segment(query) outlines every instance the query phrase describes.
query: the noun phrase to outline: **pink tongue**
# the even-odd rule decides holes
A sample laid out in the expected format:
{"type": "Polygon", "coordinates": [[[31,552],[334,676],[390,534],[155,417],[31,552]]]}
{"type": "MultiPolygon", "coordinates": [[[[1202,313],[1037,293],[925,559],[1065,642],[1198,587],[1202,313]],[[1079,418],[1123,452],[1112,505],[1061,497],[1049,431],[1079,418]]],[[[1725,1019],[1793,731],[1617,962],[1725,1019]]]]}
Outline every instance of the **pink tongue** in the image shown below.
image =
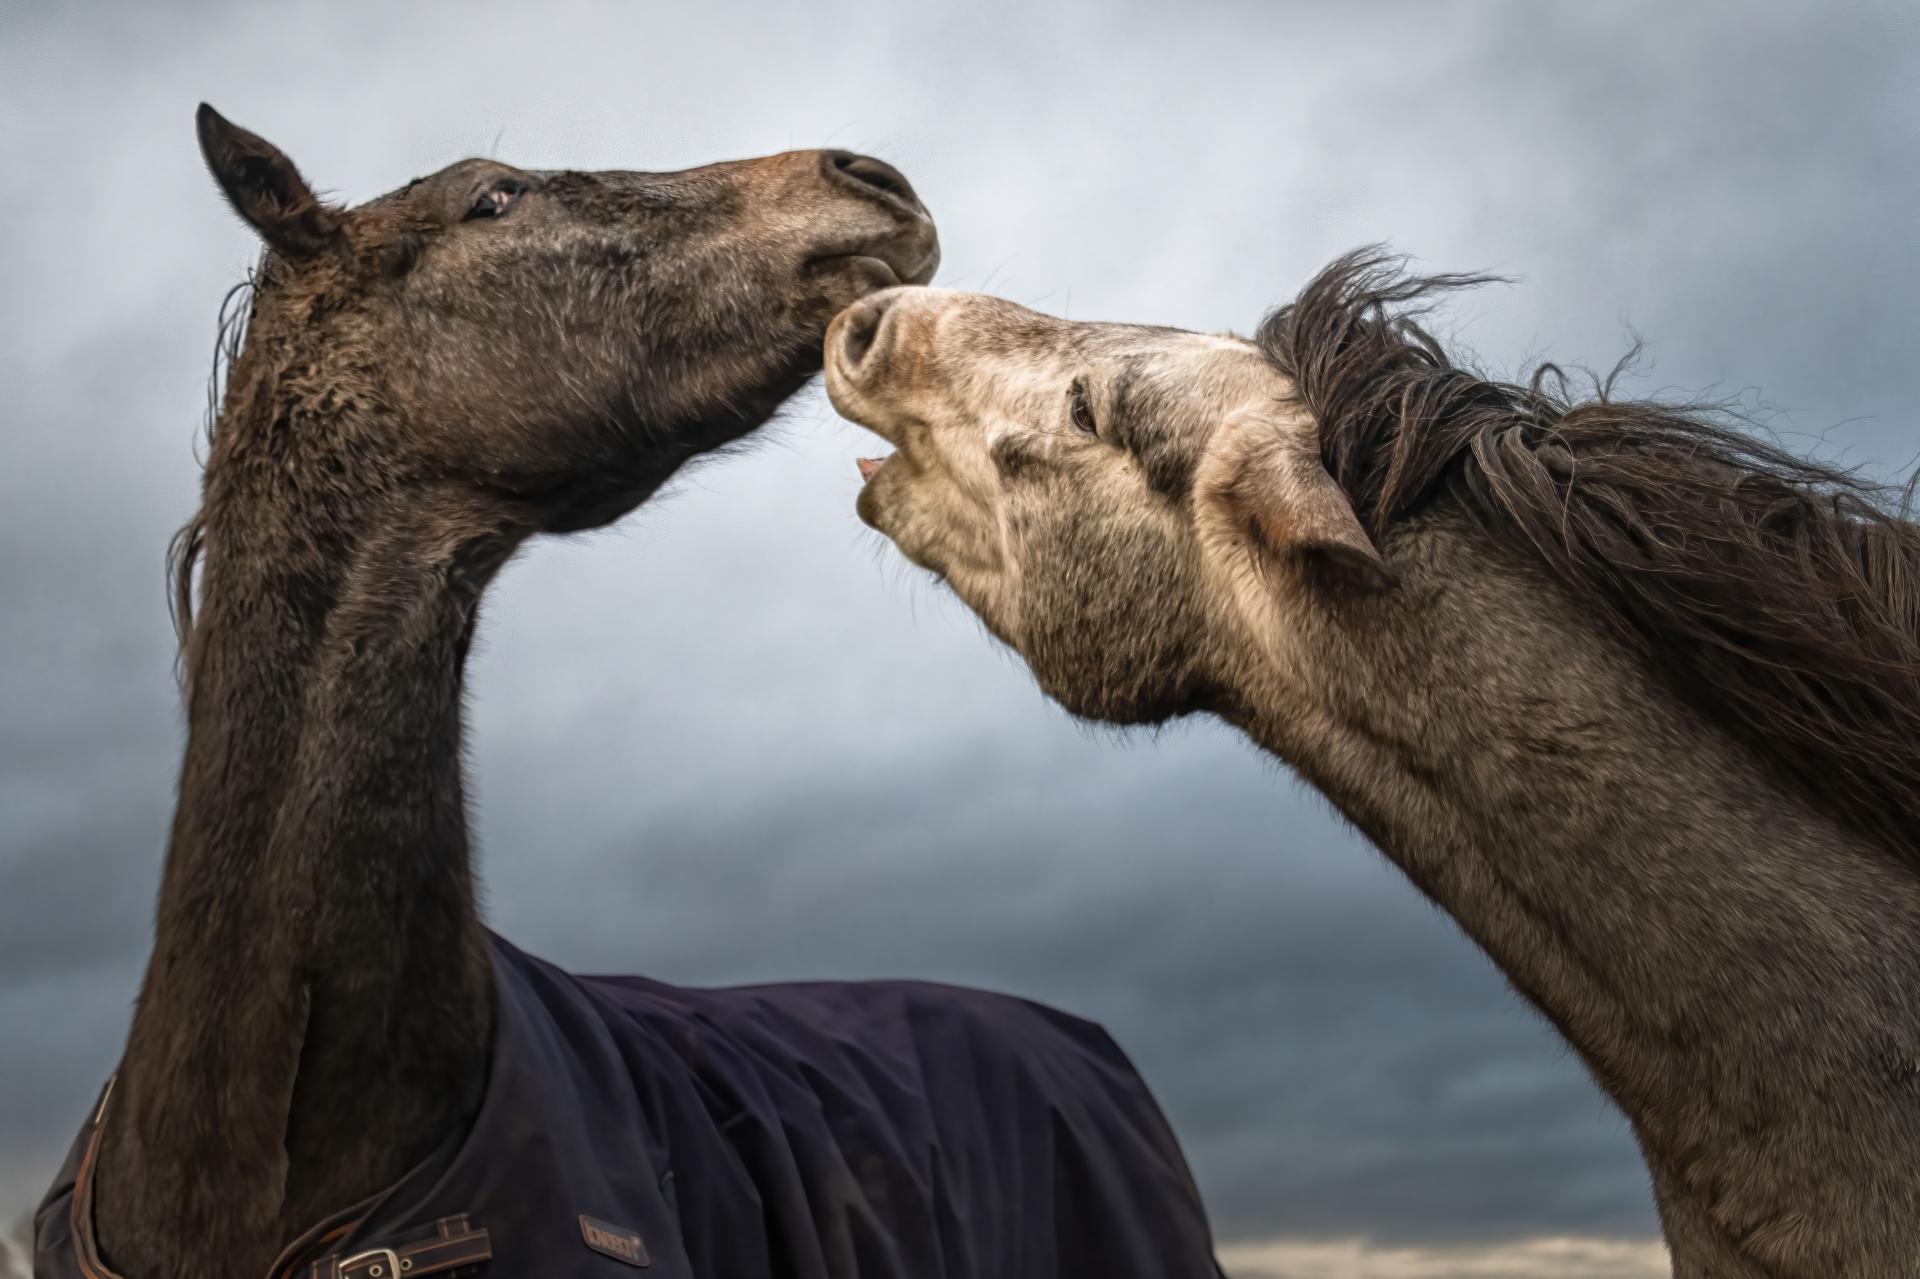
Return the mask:
{"type": "Polygon", "coordinates": [[[882,458],[878,459],[872,458],[859,458],[856,463],[863,482],[869,481],[887,459],[882,458]]]}

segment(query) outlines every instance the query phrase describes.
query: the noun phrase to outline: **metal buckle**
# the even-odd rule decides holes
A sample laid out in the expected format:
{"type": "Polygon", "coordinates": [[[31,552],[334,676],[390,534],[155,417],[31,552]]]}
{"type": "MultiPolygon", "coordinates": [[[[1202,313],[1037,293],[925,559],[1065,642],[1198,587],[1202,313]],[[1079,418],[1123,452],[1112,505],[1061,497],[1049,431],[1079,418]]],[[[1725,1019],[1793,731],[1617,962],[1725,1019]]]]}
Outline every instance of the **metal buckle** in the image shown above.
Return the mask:
{"type": "Polygon", "coordinates": [[[371,1258],[385,1258],[391,1268],[384,1270],[376,1263],[368,1272],[370,1279],[398,1279],[404,1269],[411,1269],[409,1262],[405,1266],[392,1248],[371,1248],[337,1262],[336,1274],[343,1274],[347,1269],[371,1258]]]}

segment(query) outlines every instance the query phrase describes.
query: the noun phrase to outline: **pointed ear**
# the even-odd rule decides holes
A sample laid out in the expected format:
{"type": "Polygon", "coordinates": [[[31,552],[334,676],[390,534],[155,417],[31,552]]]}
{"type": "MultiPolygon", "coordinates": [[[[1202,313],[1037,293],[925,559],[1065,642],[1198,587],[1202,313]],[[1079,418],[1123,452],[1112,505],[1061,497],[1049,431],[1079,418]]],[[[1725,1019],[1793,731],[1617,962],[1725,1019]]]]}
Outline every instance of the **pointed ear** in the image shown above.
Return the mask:
{"type": "Polygon", "coordinates": [[[199,143],[208,168],[239,215],[255,229],[272,249],[289,259],[308,258],[340,240],[341,213],[319,201],[287,155],[262,138],[229,122],[209,105],[201,103],[196,118],[199,143]]]}
{"type": "Polygon", "coordinates": [[[1306,412],[1249,407],[1234,412],[1223,424],[1210,448],[1207,471],[1214,501],[1224,506],[1233,526],[1245,531],[1265,554],[1298,560],[1376,589],[1392,585],[1393,574],[1360,523],[1349,498],[1325,468],[1321,458],[1317,425],[1306,412]]]}

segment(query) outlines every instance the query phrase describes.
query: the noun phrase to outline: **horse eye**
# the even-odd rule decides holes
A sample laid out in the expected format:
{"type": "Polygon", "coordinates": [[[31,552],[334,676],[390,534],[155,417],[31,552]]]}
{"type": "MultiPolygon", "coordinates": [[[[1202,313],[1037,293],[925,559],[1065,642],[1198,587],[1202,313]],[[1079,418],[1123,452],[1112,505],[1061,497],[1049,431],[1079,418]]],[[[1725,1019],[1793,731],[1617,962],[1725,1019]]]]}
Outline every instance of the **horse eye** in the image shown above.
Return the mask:
{"type": "Polygon", "coordinates": [[[1098,423],[1093,410],[1089,393],[1083,381],[1076,379],[1070,391],[1070,418],[1076,428],[1090,435],[1098,436],[1098,423]]]}
{"type": "Polygon", "coordinates": [[[517,180],[509,180],[495,185],[482,192],[468,210],[463,220],[500,217],[509,211],[527,189],[527,183],[517,180]]]}

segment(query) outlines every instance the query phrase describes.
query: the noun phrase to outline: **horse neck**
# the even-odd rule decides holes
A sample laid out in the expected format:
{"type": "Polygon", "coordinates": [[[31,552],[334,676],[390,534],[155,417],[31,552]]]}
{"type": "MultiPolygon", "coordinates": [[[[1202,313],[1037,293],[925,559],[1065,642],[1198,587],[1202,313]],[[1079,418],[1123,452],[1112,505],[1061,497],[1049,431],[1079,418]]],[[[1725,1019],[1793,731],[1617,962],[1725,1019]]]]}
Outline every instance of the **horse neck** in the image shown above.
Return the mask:
{"type": "Polygon", "coordinates": [[[1905,1265],[1920,1248],[1920,1221],[1869,1216],[1920,1193],[1920,948],[1888,942],[1920,935],[1920,877],[1791,796],[1723,732],[1688,709],[1528,562],[1442,509],[1397,534],[1391,553],[1405,578],[1396,592],[1331,605],[1296,628],[1284,658],[1249,642],[1239,722],[1255,739],[1299,769],[1468,933],[1573,1046],[1631,1120],[1650,1164],[1680,1273],[1743,1273],[1764,1252],[1781,1273],[1866,1274],[1850,1265],[1876,1246],[1905,1265]]]}
{"type": "Polygon", "coordinates": [[[384,1188],[465,1120],[483,1088],[491,996],[485,937],[475,907],[460,769],[462,668],[480,591],[512,546],[498,519],[455,490],[413,485],[349,498],[298,482],[299,468],[217,447],[207,482],[202,605],[188,649],[188,733],[150,960],[107,1123],[96,1212],[107,1257],[128,1276],[189,1273],[220,1256],[238,1273],[264,1273],[285,1237],[384,1188]]]}

